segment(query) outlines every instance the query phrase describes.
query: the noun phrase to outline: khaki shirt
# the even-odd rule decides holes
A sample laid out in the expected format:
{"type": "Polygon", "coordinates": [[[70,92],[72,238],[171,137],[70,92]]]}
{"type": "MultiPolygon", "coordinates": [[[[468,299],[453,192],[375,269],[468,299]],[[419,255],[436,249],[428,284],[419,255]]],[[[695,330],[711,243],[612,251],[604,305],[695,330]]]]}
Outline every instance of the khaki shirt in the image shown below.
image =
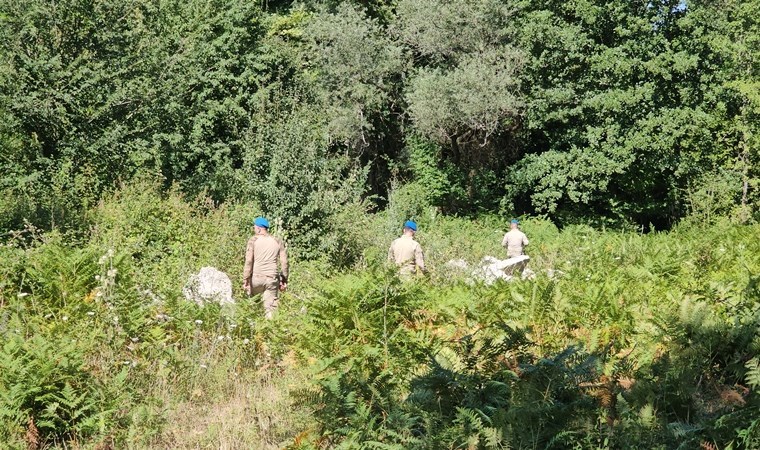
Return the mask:
{"type": "Polygon", "coordinates": [[[245,280],[250,280],[252,276],[259,276],[275,278],[277,274],[277,264],[279,258],[281,272],[285,280],[287,280],[288,274],[288,265],[287,254],[285,246],[278,238],[268,234],[251,237],[247,244],[243,276],[245,280]]]}
{"type": "Polygon", "coordinates": [[[420,244],[410,236],[403,235],[392,242],[388,254],[388,260],[394,263],[400,267],[400,273],[405,274],[411,274],[416,273],[416,267],[423,271],[425,270],[423,253],[420,244]]]}
{"type": "Polygon", "coordinates": [[[523,255],[523,247],[529,244],[527,237],[523,232],[518,229],[513,229],[506,233],[502,241],[502,246],[506,248],[508,257],[513,257],[523,255]]]}

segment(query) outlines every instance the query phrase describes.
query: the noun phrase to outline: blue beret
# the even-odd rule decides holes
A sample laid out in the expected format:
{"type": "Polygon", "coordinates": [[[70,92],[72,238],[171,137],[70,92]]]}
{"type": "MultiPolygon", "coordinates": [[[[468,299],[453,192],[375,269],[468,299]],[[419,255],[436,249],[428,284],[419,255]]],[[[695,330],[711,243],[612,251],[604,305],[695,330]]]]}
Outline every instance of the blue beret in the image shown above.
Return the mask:
{"type": "Polygon", "coordinates": [[[404,223],[404,227],[408,228],[416,232],[417,230],[417,224],[413,221],[409,220],[404,223]]]}
{"type": "Polygon", "coordinates": [[[270,226],[269,221],[263,217],[257,217],[253,222],[255,226],[263,227],[265,228],[269,228],[270,226]]]}
{"type": "Polygon", "coordinates": [[[515,224],[519,224],[519,221],[517,219],[513,219],[512,218],[511,223],[515,224]]]}

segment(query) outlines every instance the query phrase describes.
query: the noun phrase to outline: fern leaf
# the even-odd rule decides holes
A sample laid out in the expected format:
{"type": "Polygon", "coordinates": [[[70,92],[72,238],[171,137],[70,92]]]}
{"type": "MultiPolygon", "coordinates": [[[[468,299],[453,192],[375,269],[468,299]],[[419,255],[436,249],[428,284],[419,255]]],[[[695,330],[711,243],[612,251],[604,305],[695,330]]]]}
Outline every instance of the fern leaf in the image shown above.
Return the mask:
{"type": "Polygon", "coordinates": [[[746,363],[745,366],[747,368],[747,372],[745,376],[747,383],[751,386],[756,389],[760,388],[760,359],[756,357],[746,363]]]}

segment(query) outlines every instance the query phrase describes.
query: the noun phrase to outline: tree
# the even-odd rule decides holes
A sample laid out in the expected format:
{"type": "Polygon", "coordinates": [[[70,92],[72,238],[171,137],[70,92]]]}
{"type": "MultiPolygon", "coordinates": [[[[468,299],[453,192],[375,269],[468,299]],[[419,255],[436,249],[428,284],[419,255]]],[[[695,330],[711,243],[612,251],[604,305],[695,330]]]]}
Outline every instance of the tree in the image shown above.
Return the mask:
{"type": "Polygon", "coordinates": [[[509,5],[495,0],[465,1],[447,1],[431,0],[421,1],[401,0],[398,5],[394,32],[413,54],[415,67],[406,86],[405,97],[407,108],[415,133],[441,146],[440,165],[452,164],[460,169],[459,179],[464,184],[451,190],[461,189],[468,194],[462,203],[447,203],[449,208],[471,210],[480,205],[482,197],[496,199],[491,182],[510,160],[509,148],[512,135],[519,126],[519,118],[523,104],[520,92],[520,73],[523,61],[522,53],[512,45],[512,34],[509,24],[514,11],[509,5]]]}
{"type": "Polygon", "coordinates": [[[526,157],[510,170],[506,203],[520,209],[551,213],[563,221],[599,216],[612,223],[631,223],[666,228],[686,213],[686,188],[721,165],[719,139],[723,122],[717,100],[721,75],[713,60],[717,55],[701,41],[706,32],[705,19],[697,19],[699,7],[685,7],[679,1],[613,3],[585,1],[551,2],[521,10],[518,22],[519,44],[529,55],[522,85],[526,87],[527,100],[524,135],[526,157]]]}
{"type": "Polygon", "coordinates": [[[12,162],[15,168],[2,183],[8,190],[33,191],[39,224],[64,225],[79,221],[78,212],[95,202],[104,191],[141,170],[162,174],[168,185],[177,181],[189,192],[207,191],[219,200],[231,193],[234,169],[242,164],[242,142],[248,131],[250,100],[258,88],[259,79],[251,62],[262,31],[258,6],[232,1],[92,2],[69,0],[53,3],[34,0],[1,0],[0,5],[0,32],[2,36],[0,71],[7,82],[0,89],[0,104],[7,119],[4,133],[15,145],[3,147],[3,160],[12,162]],[[26,173],[31,175],[21,180],[12,173],[26,173]]]}
{"type": "Polygon", "coordinates": [[[344,152],[369,167],[368,180],[370,193],[381,194],[388,188],[389,162],[397,157],[402,140],[400,95],[401,81],[408,65],[408,59],[402,47],[391,38],[378,19],[371,18],[361,9],[347,2],[338,5],[333,12],[321,8],[310,20],[304,31],[305,51],[310,62],[309,73],[316,81],[309,86],[328,119],[329,144],[337,153],[344,152]]]}
{"type": "Polygon", "coordinates": [[[760,161],[760,58],[760,1],[694,2],[695,13],[693,19],[695,23],[705,24],[709,29],[702,38],[702,45],[713,51],[715,63],[719,64],[722,84],[715,87],[721,106],[716,112],[720,113],[723,126],[721,143],[726,147],[721,153],[721,164],[735,173],[740,184],[735,191],[741,191],[739,219],[744,222],[748,220],[760,197],[757,190],[760,185],[758,168],[760,161]]]}

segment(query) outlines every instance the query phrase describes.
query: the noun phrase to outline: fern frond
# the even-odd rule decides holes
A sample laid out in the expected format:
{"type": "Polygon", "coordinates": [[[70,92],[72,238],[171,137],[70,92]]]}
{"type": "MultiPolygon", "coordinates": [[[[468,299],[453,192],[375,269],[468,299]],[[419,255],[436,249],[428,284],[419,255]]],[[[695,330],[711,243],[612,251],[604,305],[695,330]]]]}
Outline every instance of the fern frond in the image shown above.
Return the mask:
{"type": "Polygon", "coordinates": [[[751,386],[756,389],[760,388],[760,358],[755,357],[748,361],[745,365],[747,371],[745,375],[746,382],[751,386]]]}

